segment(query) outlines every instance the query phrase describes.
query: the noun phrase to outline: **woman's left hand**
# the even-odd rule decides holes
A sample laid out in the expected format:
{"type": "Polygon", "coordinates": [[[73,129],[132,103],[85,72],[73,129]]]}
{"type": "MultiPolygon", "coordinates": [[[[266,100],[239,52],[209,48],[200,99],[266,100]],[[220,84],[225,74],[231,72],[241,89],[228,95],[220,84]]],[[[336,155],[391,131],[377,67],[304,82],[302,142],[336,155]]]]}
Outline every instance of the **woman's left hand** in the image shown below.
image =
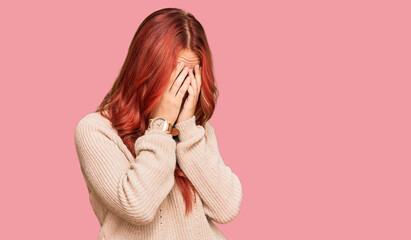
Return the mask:
{"type": "Polygon", "coordinates": [[[194,116],[195,111],[199,95],[201,88],[202,81],[201,78],[201,73],[199,65],[196,65],[194,69],[195,73],[195,77],[192,69],[189,69],[190,84],[188,88],[188,92],[189,94],[185,101],[181,104],[183,104],[182,110],[181,110],[177,120],[176,119],[176,123],[182,122],[189,119],[194,116]]]}

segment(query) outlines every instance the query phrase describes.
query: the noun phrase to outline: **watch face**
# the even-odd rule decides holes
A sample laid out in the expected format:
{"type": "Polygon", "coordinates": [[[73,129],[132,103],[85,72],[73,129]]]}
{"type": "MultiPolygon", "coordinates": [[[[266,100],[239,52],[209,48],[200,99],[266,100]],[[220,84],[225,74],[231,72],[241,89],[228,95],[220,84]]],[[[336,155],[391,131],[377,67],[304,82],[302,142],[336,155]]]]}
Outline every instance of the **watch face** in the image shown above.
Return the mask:
{"type": "Polygon", "coordinates": [[[166,130],[168,126],[168,124],[164,118],[158,117],[154,119],[151,124],[151,128],[156,129],[163,131],[167,131],[166,130]]]}

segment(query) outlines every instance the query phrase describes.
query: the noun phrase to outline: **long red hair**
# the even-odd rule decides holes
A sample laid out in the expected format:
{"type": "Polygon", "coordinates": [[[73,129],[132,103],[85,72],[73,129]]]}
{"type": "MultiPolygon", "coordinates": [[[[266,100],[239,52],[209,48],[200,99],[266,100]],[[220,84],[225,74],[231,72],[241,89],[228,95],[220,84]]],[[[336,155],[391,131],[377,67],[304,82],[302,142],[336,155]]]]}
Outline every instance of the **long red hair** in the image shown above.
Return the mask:
{"type": "MultiPolygon", "coordinates": [[[[205,127],[205,122],[209,120],[213,114],[218,96],[218,91],[214,81],[212,57],[204,29],[197,19],[191,14],[181,9],[175,8],[165,8],[156,11],[146,17],[138,28],[132,40],[127,56],[119,74],[112,88],[105,97],[96,111],[111,121],[112,125],[118,132],[124,143],[135,158],[134,144],[137,138],[143,135],[148,126],[150,113],[154,110],[167,86],[173,71],[176,67],[178,55],[181,50],[186,49],[193,51],[198,57],[200,61],[202,80],[201,89],[195,112],[196,124],[205,127]],[[107,109],[108,116],[102,112],[107,109]]],[[[190,214],[192,207],[192,198],[196,202],[194,186],[181,170],[177,162],[174,176],[185,202],[186,209],[185,214],[190,214]]]]}

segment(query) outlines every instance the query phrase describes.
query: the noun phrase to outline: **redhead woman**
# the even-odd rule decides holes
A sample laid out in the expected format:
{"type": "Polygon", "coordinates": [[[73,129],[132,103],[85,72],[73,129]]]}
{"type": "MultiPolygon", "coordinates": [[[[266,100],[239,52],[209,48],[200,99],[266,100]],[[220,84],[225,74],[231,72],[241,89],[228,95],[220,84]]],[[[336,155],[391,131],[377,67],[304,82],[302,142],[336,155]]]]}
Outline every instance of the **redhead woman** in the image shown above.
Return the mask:
{"type": "Polygon", "coordinates": [[[152,13],[141,23],[131,43],[126,59],[114,84],[95,112],[89,113],[79,120],[75,129],[75,144],[82,172],[89,194],[89,201],[101,227],[98,238],[102,240],[163,239],[227,239],[213,222],[222,224],[229,223],[238,215],[242,199],[242,186],[240,180],[225,163],[220,155],[215,131],[209,120],[213,113],[218,95],[213,74],[212,56],[203,27],[193,15],[177,8],[165,8],[152,13]]]}

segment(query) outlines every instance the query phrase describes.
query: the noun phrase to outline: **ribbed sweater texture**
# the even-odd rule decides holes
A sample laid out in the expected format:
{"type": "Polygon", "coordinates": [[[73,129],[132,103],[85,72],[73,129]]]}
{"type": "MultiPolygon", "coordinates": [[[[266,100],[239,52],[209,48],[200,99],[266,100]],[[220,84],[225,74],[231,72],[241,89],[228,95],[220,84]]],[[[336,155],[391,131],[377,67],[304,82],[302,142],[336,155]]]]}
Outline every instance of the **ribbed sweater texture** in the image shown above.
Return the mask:
{"type": "Polygon", "coordinates": [[[135,159],[109,121],[97,112],[93,112],[84,116],[76,125],[74,138],[76,149],[82,172],[89,194],[89,201],[101,227],[97,237],[98,240],[124,240],[151,239],[162,240],[227,239],[214,223],[226,224],[232,221],[238,215],[242,199],[242,186],[238,177],[224,162],[220,154],[214,129],[208,121],[204,127],[195,123],[195,116],[174,126],[180,131],[178,140],[173,139],[172,135],[156,129],[146,130],[144,134],[135,140],[135,159]],[[193,201],[192,213],[185,217],[185,205],[181,192],[176,183],[174,175],[176,162],[195,188],[196,202],[193,201]]]}

